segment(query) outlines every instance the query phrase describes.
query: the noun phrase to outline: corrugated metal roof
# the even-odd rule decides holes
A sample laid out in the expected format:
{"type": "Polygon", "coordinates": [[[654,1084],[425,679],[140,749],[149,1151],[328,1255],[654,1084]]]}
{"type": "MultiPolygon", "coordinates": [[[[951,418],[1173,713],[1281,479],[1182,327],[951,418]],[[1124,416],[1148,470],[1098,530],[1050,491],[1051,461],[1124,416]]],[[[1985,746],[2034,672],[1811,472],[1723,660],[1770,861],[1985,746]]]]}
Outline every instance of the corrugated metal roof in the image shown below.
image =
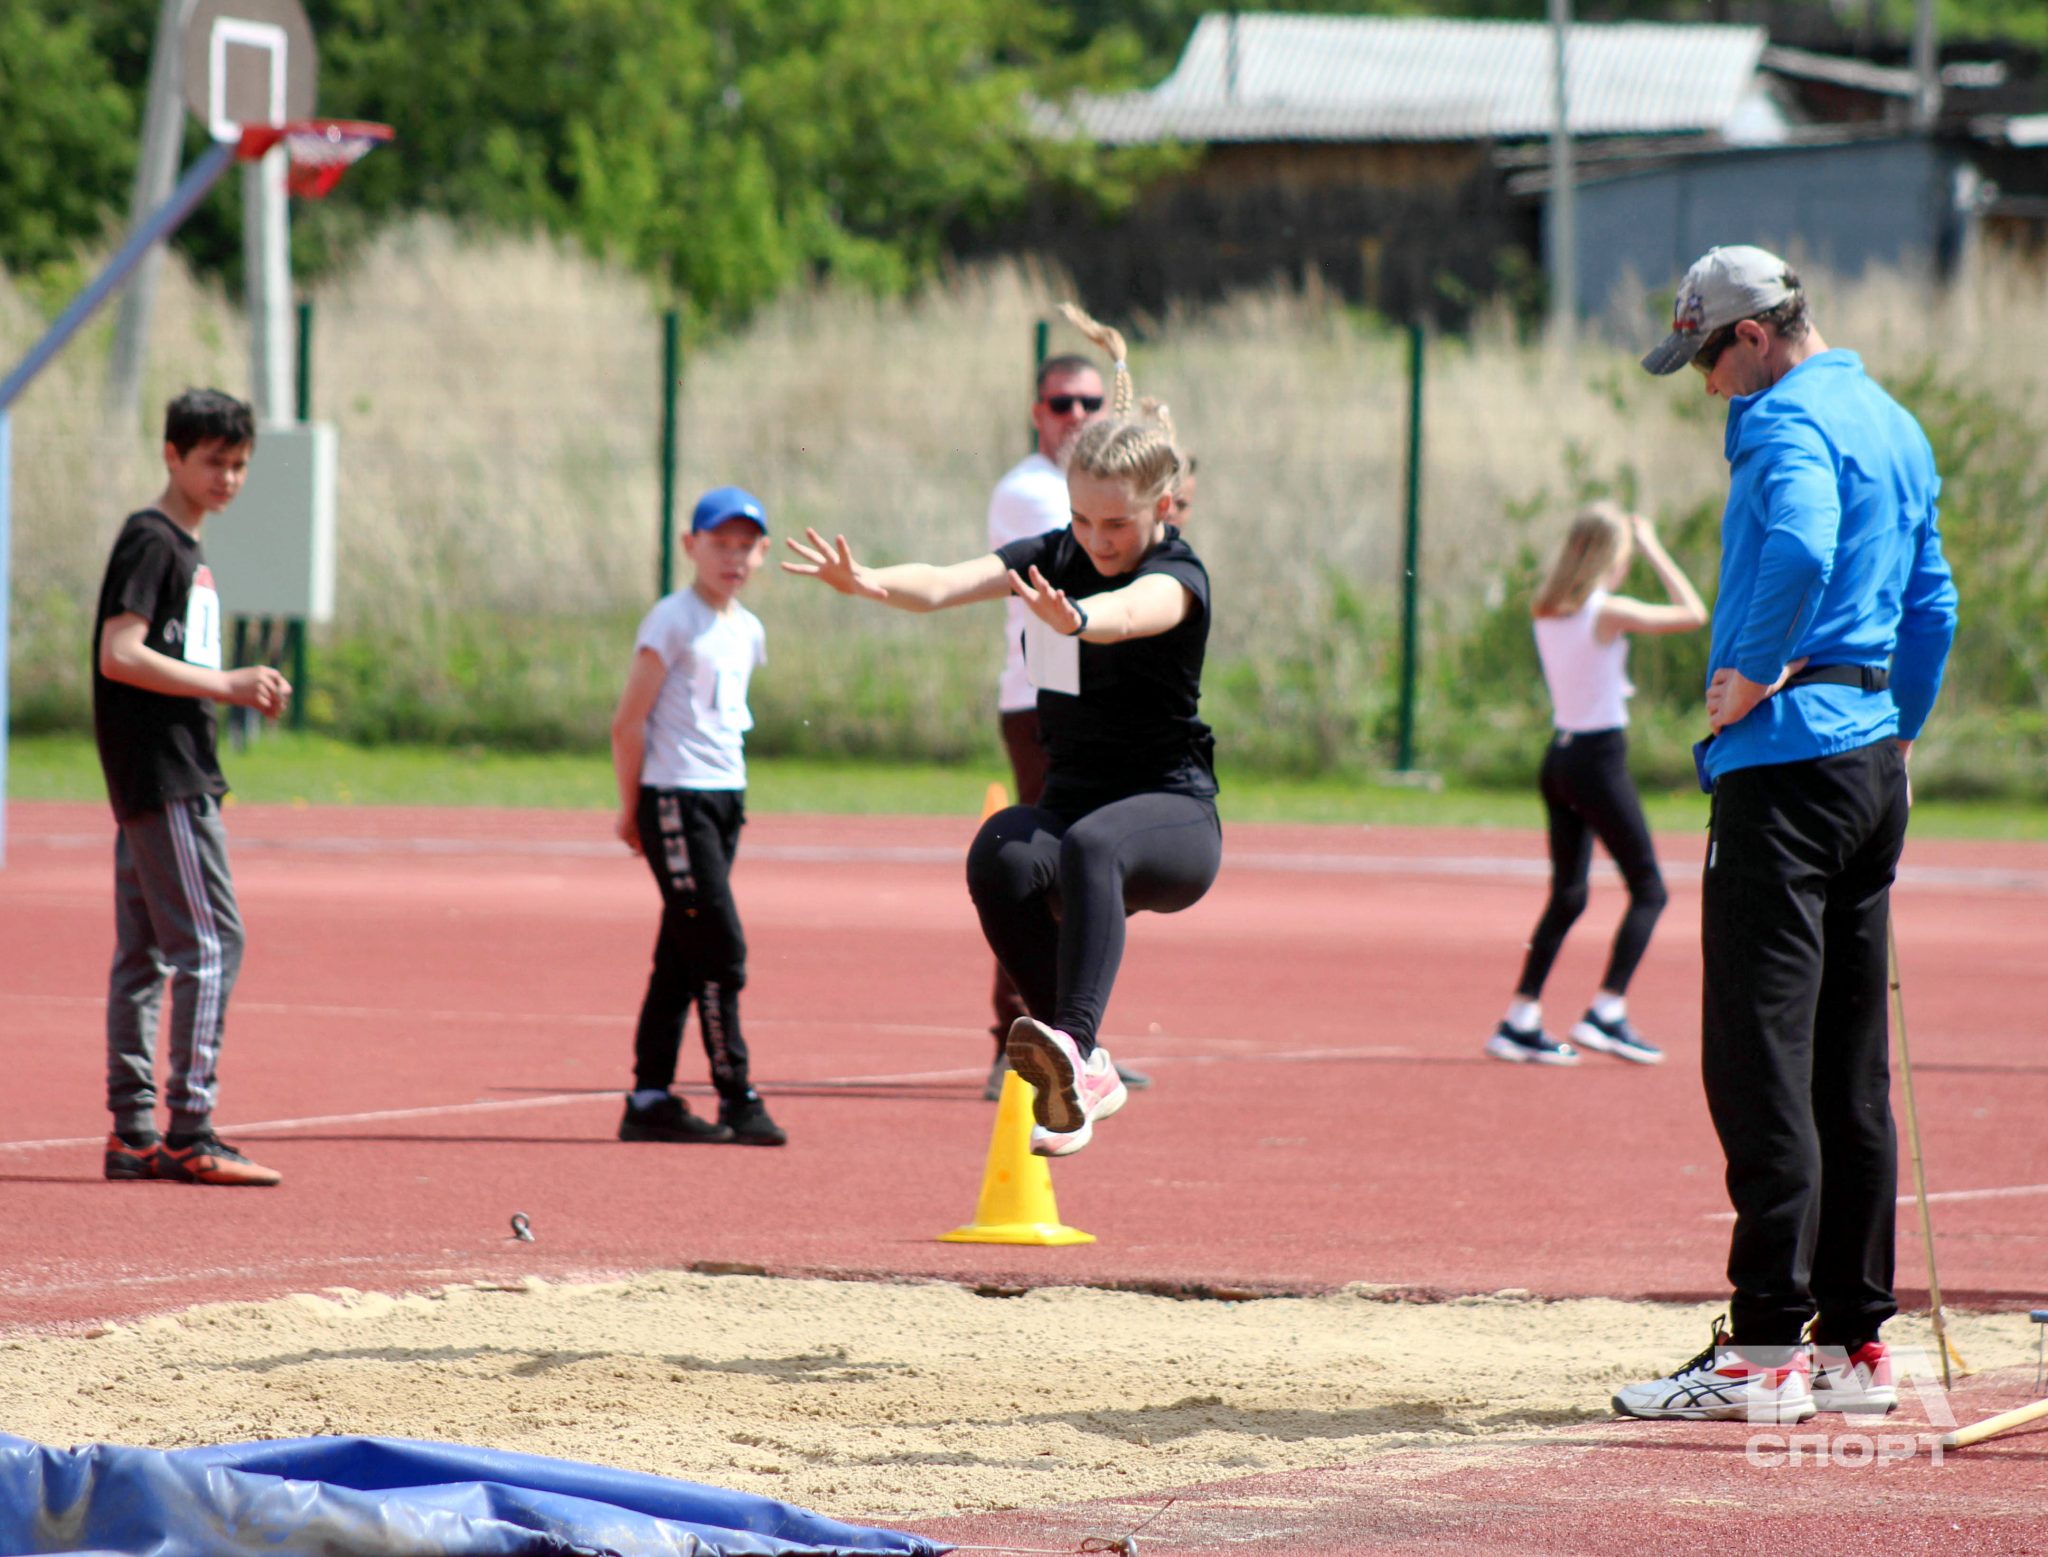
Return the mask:
{"type": "MultiPolygon", "coordinates": [[[[1554,38],[1547,24],[1398,18],[1255,14],[1202,18],[1171,76],[1151,91],[1077,101],[1047,118],[1112,144],[1181,141],[1514,139],[1549,134],[1553,119],[1554,38]]],[[[1625,23],[1573,25],[1567,51],[1570,129],[1577,135],[1719,132],[1758,94],[1757,68],[1767,37],[1760,27],[1625,23]]]]}

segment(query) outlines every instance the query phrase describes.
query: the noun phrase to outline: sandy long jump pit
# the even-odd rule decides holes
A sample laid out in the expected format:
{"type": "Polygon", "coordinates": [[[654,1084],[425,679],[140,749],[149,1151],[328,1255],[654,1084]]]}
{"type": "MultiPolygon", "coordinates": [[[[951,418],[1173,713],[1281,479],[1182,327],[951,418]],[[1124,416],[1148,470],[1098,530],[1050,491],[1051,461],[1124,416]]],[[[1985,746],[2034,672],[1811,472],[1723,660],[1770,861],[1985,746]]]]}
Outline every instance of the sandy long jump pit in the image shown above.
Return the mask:
{"type": "MultiPolygon", "coordinates": [[[[207,1306],[68,1336],[17,1336],[0,1342],[0,1388],[11,1432],[58,1446],[102,1440],[165,1448],[319,1434],[402,1436],[544,1454],[668,1475],[783,1499],[839,1518],[892,1522],[1119,1498],[1268,1472],[1355,1464],[1392,1450],[1497,1439],[1505,1453],[1558,1426],[1603,1420],[1616,1385],[1667,1371],[1705,1343],[1713,1310],[1605,1300],[1540,1301],[1504,1294],[1427,1304],[1389,1300],[1370,1289],[1224,1303],[1068,1287],[987,1296],[961,1286],[655,1273],[613,1283],[456,1286],[400,1298],[339,1289],[267,1302],[207,1306]]],[[[2032,1367],[2033,1327],[2016,1315],[1955,1317],[1952,1334],[1978,1368],[2032,1367]]],[[[1895,1346],[1925,1341],[1925,1321],[1901,1317],[1887,1333],[1895,1346]]]]}

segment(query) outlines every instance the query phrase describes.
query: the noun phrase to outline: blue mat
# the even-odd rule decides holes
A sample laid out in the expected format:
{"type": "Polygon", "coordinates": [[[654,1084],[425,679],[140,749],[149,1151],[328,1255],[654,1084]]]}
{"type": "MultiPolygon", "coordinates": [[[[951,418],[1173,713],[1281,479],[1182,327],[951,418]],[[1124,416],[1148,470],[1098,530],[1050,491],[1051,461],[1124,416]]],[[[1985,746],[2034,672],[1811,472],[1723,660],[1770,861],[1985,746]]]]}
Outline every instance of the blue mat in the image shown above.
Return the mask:
{"type": "Polygon", "coordinates": [[[497,1557],[501,1554],[615,1554],[619,1557],[837,1557],[871,1553],[938,1557],[952,1548],[903,1532],[849,1525],[773,1500],[688,1482],[531,1455],[396,1439],[314,1438],[165,1451],[103,1445],[60,1451],[0,1433],[0,1553],[114,1553],[137,1557],[275,1557],[295,1553],[497,1557]]]}

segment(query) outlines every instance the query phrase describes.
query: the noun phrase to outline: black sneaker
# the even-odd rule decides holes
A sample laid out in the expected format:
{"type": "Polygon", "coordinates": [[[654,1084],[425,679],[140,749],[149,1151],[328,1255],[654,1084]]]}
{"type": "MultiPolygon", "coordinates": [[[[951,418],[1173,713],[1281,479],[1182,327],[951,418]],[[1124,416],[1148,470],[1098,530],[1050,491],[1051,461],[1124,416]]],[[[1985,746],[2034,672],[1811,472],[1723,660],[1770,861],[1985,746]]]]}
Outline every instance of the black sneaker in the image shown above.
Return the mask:
{"type": "Polygon", "coordinates": [[[618,1140],[629,1142],[698,1143],[720,1143],[730,1141],[734,1134],[724,1125],[691,1113],[681,1098],[669,1094],[647,1110],[635,1109],[629,1097],[618,1128],[618,1140]]]}
{"type": "Polygon", "coordinates": [[[749,1091],[744,1097],[720,1103],[719,1125],[727,1130],[729,1139],[736,1143],[764,1146],[781,1146],[787,1144],[787,1133],[772,1120],[758,1094],[749,1091]]]}
{"type": "Polygon", "coordinates": [[[111,1181],[142,1181],[159,1177],[156,1170],[159,1151],[159,1139],[153,1132],[140,1133],[129,1138],[115,1131],[107,1139],[103,1159],[104,1178],[111,1181]]]}
{"type": "Polygon", "coordinates": [[[1571,1031],[1571,1039],[1583,1048],[1612,1055],[1641,1064],[1652,1065],[1661,1063],[1664,1057],[1660,1049],[1643,1038],[1628,1021],[1625,1015],[1605,1023],[1589,1009],[1571,1031]]]}
{"type": "Polygon", "coordinates": [[[187,1138],[167,1137],[155,1155],[155,1178],[176,1182],[235,1187],[272,1187],[281,1182],[282,1172],[258,1164],[210,1131],[187,1138]]]}
{"type": "Polygon", "coordinates": [[[1485,1052],[1492,1057],[1513,1063],[1530,1063],[1557,1066],[1577,1065],[1580,1055],[1568,1044],[1562,1043],[1543,1031],[1524,1033],[1503,1020],[1485,1046],[1485,1052]]]}

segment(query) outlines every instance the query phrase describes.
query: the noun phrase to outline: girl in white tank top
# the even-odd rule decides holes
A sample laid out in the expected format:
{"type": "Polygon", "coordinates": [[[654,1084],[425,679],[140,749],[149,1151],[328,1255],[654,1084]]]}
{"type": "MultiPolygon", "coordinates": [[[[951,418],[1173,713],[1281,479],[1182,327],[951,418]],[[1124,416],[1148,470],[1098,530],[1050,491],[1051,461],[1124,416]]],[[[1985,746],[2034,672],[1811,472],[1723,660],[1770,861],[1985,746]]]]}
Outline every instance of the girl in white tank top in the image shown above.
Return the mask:
{"type": "Polygon", "coordinates": [[[1666,900],[1641,806],[1626,766],[1628,634],[1691,631],[1705,624],[1708,615],[1696,591],[1658,542],[1647,520],[1603,502],[1580,512],[1533,604],[1535,638],[1554,712],[1555,736],[1544,758],[1540,782],[1547,813],[1552,876],[1549,899],[1529,943],[1516,993],[1485,1052],[1504,1061],[1556,1065],[1577,1064],[1578,1050],[1542,1030],[1540,994],[1564,937],[1586,906],[1593,839],[1597,837],[1616,861],[1630,890],[1630,905],[1617,931],[1602,986],[1570,1036],[1578,1045],[1648,1065],[1663,1058],[1626,1020],[1626,989],[1666,900]],[[1664,584],[1670,603],[1658,605],[1615,594],[1638,550],[1664,584]]]}

